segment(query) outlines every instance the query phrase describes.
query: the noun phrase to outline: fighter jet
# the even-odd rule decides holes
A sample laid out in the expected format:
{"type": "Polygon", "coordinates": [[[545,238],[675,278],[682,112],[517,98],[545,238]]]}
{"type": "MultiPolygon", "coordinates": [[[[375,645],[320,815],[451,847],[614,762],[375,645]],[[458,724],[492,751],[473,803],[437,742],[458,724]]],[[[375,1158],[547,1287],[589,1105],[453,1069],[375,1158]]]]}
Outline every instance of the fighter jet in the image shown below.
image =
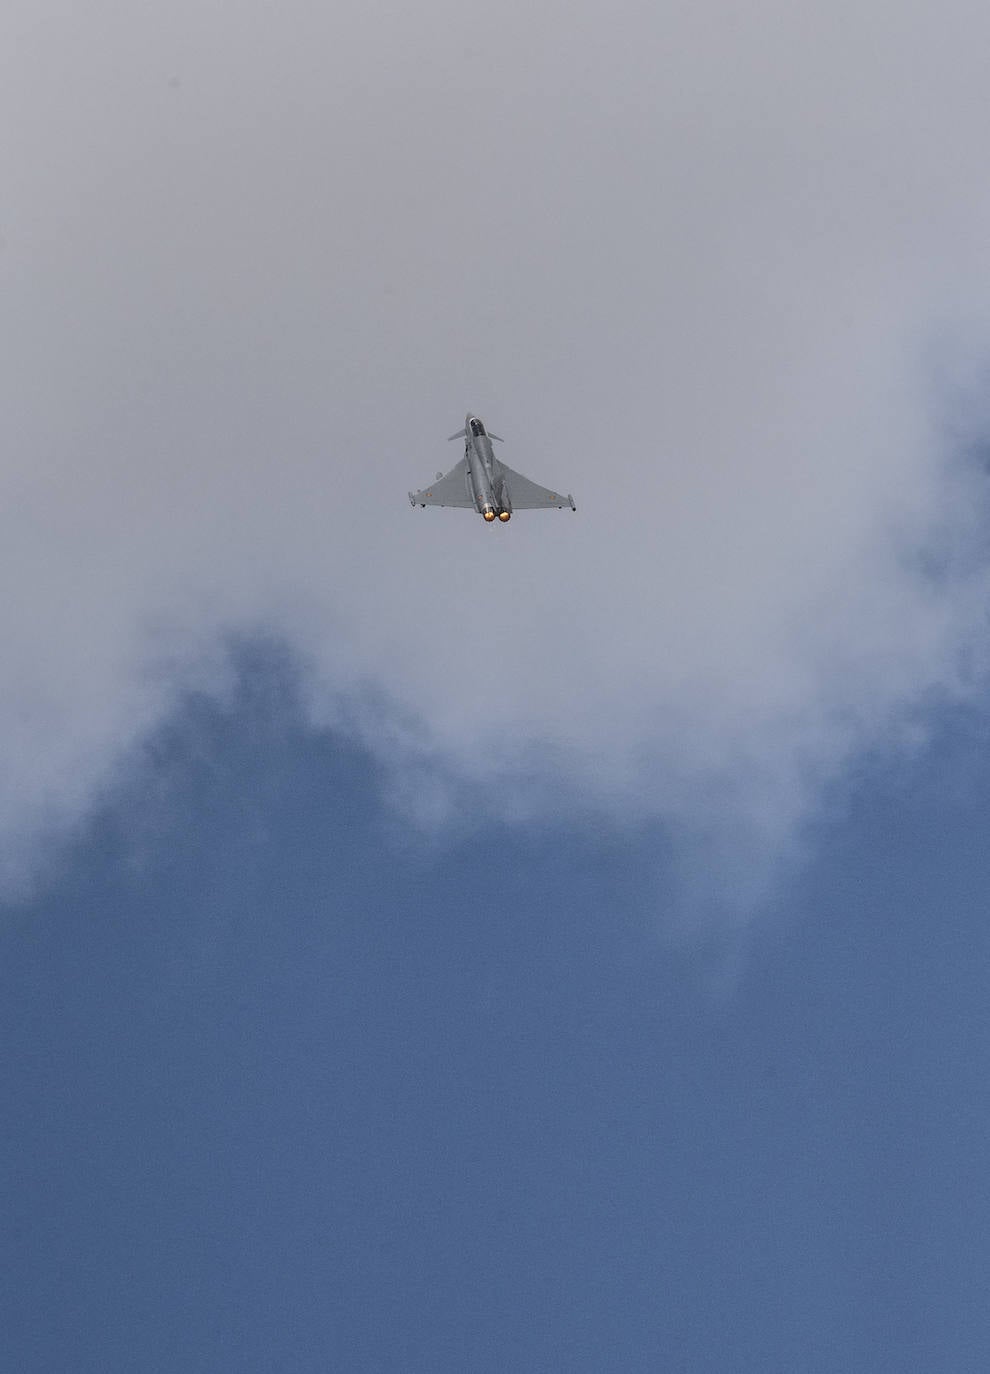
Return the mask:
{"type": "Polygon", "coordinates": [[[411,505],[474,508],[489,525],[496,520],[506,524],[515,510],[557,507],[576,509],[572,495],[565,496],[538,485],[512,469],[495,457],[491,440],[503,442],[498,436],[488,431],[480,418],[468,412],[464,429],[449,437],[449,441],[464,438],[466,456],[446,475],[438,473],[436,482],[421,491],[408,493],[411,505]]]}

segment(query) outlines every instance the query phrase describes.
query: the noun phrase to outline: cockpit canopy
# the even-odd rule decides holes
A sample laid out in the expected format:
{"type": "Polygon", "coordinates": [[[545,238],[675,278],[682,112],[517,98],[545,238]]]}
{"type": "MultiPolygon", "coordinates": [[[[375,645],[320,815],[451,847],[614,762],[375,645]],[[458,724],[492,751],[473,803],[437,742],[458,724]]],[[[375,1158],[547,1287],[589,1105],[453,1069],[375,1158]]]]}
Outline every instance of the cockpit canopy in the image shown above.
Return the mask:
{"type": "Polygon", "coordinates": [[[472,419],[470,422],[470,426],[471,434],[476,437],[483,436],[486,434],[485,428],[483,422],[478,419],[472,419]]]}

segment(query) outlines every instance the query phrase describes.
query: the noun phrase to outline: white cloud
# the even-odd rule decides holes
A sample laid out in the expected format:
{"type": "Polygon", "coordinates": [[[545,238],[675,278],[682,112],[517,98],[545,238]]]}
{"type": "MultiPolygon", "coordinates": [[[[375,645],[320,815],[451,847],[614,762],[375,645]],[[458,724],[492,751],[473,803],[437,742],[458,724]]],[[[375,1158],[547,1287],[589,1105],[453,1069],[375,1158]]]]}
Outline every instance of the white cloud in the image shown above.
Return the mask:
{"type": "Polygon", "coordinates": [[[2,382],[7,441],[0,491],[2,789],[0,819],[15,871],[54,828],[80,816],[133,742],[171,707],[184,683],[222,678],[216,646],[231,627],[283,633],[306,660],[317,719],[371,687],[396,707],[383,749],[403,769],[488,783],[499,807],[558,805],[561,777],[587,805],[706,833],[747,834],[749,847],[775,853],[858,748],[898,746],[936,699],[979,689],[984,642],[983,474],[958,457],[985,417],[978,395],[990,312],[990,201],[983,144],[990,106],[983,67],[990,17],[960,0],[943,6],[759,5],[505,7],[256,5],[146,7],[17,3],[10,8],[0,114],[21,141],[6,163],[0,263],[8,301],[2,382]],[[524,516],[494,531],[464,513],[410,510],[403,494],[458,457],[443,440],[470,406],[506,435],[508,462],[575,493],[580,512],[524,516]]]}

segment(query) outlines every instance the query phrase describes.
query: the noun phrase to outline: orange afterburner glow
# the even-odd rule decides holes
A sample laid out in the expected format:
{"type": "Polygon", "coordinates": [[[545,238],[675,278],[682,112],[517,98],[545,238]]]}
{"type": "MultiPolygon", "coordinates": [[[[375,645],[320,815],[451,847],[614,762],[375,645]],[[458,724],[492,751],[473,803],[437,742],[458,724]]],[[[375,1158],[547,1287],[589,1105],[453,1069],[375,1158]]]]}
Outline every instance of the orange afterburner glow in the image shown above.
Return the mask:
{"type": "Polygon", "coordinates": [[[511,512],[504,510],[499,513],[499,520],[503,522],[508,522],[511,517],[511,512]]]}

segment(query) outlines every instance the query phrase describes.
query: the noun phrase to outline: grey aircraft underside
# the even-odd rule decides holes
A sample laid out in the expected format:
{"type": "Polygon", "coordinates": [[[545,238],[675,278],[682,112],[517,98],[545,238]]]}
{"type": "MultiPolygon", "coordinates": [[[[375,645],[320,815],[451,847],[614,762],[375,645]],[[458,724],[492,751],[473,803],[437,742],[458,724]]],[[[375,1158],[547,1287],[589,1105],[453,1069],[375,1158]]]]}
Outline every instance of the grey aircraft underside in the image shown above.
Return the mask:
{"type": "Polygon", "coordinates": [[[465,438],[465,456],[448,474],[438,476],[434,483],[421,491],[409,493],[410,504],[424,506],[428,505],[475,509],[490,524],[497,519],[505,524],[516,510],[546,508],[576,508],[573,498],[540,486],[512,469],[495,457],[491,441],[500,437],[490,433],[479,418],[468,412],[464,428],[449,439],[465,438]]]}

